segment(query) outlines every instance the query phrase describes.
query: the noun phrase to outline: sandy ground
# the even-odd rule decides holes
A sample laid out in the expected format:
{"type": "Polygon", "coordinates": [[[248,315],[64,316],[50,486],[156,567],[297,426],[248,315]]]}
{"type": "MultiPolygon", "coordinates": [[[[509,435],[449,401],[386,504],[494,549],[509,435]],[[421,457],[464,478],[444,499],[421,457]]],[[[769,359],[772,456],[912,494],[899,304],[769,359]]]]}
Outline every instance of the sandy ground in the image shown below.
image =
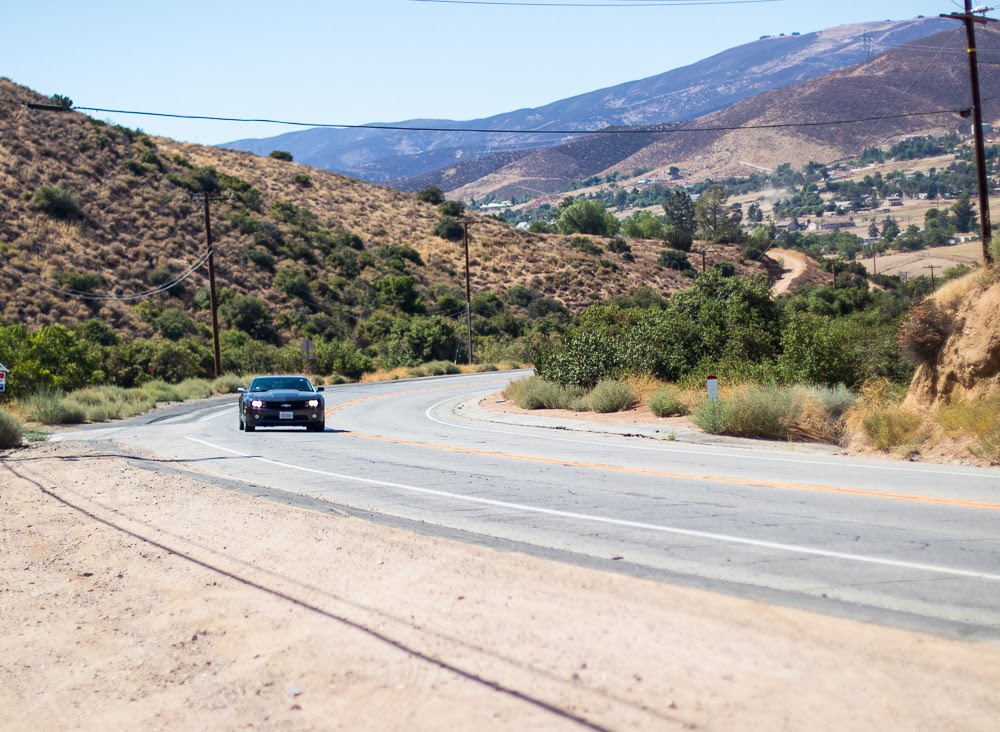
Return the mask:
{"type": "Polygon", "coordinates": [[[116,452],[58,442],[0,454],[0,729],[23,729],[506,730],[615,729],[816,730],[875,729],[994,730],[1000,713],[1000,646],[966,644],[415,535],[332,512],[298,509],[191,480],[145,471],[116,452]]]}
{"type": "Polygon", "coordinates": [[[794,281],[805,273],[808,267],[807,258],[804,253],[787,249],[773,248],[767,252],[769,257],[776,261],[781,261],[786,271],[782,276],[772,287],[772,294],[776,296],[788,292],[794,281]]]}

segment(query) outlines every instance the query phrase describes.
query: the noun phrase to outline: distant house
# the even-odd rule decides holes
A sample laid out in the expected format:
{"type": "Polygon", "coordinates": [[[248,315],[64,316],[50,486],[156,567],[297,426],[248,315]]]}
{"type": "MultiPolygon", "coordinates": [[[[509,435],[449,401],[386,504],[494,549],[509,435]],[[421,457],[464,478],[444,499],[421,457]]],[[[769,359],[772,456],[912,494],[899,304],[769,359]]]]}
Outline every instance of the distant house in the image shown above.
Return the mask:
{"type": "Polygon", "coordinates": [[[903,199],[899,196],[890,196],[886,198],[886,203],[891,207],[899,207],[903,206],[903,199]]]}
{"type": "Polygon", "coordinates": [[[855,223],[852,221],[817,221],[807,220],[806,229],[810,231],[835,231],[854,227],[855,223]]]}

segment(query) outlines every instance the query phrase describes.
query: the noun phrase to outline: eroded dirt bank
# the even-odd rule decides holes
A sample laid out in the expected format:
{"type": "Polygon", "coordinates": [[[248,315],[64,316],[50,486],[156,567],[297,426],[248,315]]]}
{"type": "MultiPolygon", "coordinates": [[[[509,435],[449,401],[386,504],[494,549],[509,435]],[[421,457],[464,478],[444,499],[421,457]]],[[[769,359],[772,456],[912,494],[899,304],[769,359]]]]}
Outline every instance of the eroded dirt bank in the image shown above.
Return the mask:
{"type": "Polygon", "coordinates": [[[1000,647],[950,641],[419,536],[333,513],[307,511],[141,469],[111,450],[97,451],[67,442],[2,454],[0,476],[0,729],[408,729],[717,729],[876,729],[993,730],[1000,712],[1000,647]]]}

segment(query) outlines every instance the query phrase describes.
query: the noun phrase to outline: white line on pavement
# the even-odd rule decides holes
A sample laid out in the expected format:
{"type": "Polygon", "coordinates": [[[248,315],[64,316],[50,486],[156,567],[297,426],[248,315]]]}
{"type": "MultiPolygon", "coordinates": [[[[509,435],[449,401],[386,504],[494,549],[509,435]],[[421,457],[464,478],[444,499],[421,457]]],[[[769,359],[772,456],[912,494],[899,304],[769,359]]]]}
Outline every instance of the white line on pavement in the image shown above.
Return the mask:
{"type": "Polygon", "coordinates": [[[792,553],[880,565],[897,568],[994,581],[1000,581],[1000,575],[948,567],[838,552],[796,545],[773,542],[627,520],[552,509],[453,493],[439,490],[315,469],[251,455],[227,448],[187,435],[186,439],[212,449],[280,467],[343,480],[391,488],[464,502],[503,508],[524,513],[530,513],[691,537],[777,550],[792,553]]]}

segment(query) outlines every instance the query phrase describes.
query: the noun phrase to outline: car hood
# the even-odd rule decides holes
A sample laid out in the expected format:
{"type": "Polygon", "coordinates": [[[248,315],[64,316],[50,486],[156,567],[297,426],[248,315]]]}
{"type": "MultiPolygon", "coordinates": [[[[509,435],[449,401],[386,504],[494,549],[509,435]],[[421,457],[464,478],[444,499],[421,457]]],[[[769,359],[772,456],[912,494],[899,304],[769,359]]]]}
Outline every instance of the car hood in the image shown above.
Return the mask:
{"type": "Polygon", "coordinates": [[[322,395],[318,392],[314,392],[291,390],[271,390],[273,391],[247,393],[247,397],[272,401],[285,401],[300,400],[312,398],[322,399],[322,395]]]}

